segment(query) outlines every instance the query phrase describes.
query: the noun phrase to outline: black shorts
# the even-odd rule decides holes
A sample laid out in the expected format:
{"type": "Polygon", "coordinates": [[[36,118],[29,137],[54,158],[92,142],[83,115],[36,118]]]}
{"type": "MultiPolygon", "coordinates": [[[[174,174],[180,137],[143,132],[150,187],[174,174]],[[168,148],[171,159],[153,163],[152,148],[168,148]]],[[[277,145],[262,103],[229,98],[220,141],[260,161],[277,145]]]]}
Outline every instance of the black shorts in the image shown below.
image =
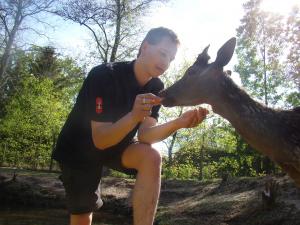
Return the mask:
{"type": "Polygon", "coordinates": [[[63,183],[65,189],[67,206],[68,209],[71,214],[80,214],[87,213],[95,211],[101,207],[103,203],[101,199],[101,181],[102,167],[104,166],[130,175],[134,175],[138,172],[134,169],[130,169],[126,168],[122,165],[121,158],[124,151],[126,148],[125,146],[124,148],[114,149],[114,151],[110,150],[105,158],[102,162],[97,165],[85,166],[81,167],[81,166],[76,167],[61,163],[60,164],[61,169],[62,173],[60,177],[63,183]]]}

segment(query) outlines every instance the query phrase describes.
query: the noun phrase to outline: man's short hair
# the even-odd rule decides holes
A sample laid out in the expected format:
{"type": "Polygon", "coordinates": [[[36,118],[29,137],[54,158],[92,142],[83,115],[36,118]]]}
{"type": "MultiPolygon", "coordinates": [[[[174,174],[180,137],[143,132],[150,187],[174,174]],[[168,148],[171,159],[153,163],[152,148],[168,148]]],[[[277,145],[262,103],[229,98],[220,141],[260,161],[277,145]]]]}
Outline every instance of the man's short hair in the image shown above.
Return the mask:
{"type": "Polygon", "coordinates": [[[165,37],[169,37],[171,41],[178,45],[180,44],[179,40],[175,32],[170,29],[163,27],[157,27],[159,28],[154,28],[149,31],[142,42],[137,56],[139,57],[139,56],[141,52],[141,48],[144,42],[147,41],[149,44],[154,45],[158,43],[165,37]]]}

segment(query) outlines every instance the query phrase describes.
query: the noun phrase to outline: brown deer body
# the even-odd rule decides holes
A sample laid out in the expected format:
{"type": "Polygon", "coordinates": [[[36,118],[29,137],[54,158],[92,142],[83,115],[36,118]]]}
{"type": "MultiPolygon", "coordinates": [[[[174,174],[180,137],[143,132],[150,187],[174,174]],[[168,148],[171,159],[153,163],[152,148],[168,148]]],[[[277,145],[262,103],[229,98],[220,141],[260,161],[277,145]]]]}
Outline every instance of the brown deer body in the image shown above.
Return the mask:
{"type": "Polygon", "coordinates": [[[170,87],[159,94],[164,98],[162,104],[167,107],[178,106],[191,106],[206,103],[211,105],[214,112],[228,120],[242,137],[253,147],[281,166],[283,170],[287,172],[300,188],[300,113],[298,109],[290,110],[275,110],[267,107],[253,100],[246,92],[239,88],[223,70],[223,68],[230,60],[234,51],[236,40],[232,38],[222,46],[218,52],[216,61],[212,63],[208,63],[209,57],[207,53],[208,47],[199,55],[195,63],[187,70],[182,78],[170,87]]]}

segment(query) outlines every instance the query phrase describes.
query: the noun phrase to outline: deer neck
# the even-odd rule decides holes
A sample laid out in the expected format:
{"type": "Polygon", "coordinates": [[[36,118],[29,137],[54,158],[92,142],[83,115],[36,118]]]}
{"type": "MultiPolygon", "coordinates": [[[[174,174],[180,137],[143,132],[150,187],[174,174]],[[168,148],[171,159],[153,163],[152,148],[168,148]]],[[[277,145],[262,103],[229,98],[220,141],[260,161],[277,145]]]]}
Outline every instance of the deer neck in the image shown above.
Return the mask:
{"type": "Polygon", "coordinates": [[[210,99],[210,103],[213,107],[213,111],[218,114],[227,119],[235,124],[242,120],[245,124],[246,123],[254,118],[265,116],[266,113],[270,113],[272,110],[255,101],[244,91],[235,84],[230,77],[224,75],[216,88],[216,95],[210,99]],[[238,119],[240,121],[235,121],[238,119]]]}
{"type": "Polygon", "coordinates": [[[241,89],[227,76],[223,76],[221,81],[218,86],[216,91],[217,95],[209,100],[214,112],[220,115],[229,121],[241,136],[250,144],[255,148],[263,148],[266,154],[268,154],[268,152],[272,147],[269,143],[275,143],[271,140],[277,137],[275,126],[273,130],[271,129],[274,125],[273,121],[276,120],[275,116],[275,111],[271,109],[266,107],[259,103],[253,100],[246,92],[241,89]]]}

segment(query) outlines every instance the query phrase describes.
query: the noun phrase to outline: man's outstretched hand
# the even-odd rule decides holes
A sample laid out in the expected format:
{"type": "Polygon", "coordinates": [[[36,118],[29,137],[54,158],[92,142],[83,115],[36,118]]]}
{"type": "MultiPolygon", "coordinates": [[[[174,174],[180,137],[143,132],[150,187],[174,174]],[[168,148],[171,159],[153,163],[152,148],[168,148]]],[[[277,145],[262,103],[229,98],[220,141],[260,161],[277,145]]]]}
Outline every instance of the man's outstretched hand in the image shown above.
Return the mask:
{"type": "Polygon", "coordinates": [[[180,123],[180,127],[185,128],[192,128],[198,126],[206,117],[206,116],[209,112],[207,109],[200,107],[197,109],[189,110],[183,113],[180,117],[176,119],[178,124],[179,123],[180,123]]]}

